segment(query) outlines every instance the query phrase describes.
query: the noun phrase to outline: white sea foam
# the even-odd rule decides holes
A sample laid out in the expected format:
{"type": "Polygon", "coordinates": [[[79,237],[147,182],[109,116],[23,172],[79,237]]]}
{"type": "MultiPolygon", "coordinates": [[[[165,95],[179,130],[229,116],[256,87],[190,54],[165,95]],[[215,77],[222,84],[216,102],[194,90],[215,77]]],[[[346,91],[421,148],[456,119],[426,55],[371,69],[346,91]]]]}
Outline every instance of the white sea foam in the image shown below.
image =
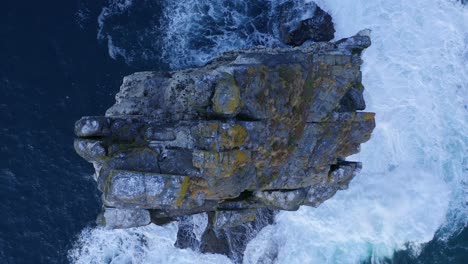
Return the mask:
{"type": "Polygon", "coordinates": [[[73,250],[69,251],[69,257],[72,262],[78,264],[99,264],[103,263],[122,264],[132,263],[145,264],[163,263],[186,264],[198,263],[203,264],[217,264],[219,263],[228,264],[232,262],[225,256],[213,254],[201,254],[188,249],[178,249],[174,247],[177,236],[177,224],[172,223],[162,227],[153,224],[144,227],[121,230],[107,230],[102,228],[86,229],[82,232],[73,250]]]}
{"type": "MultiPolygon", "coordinates": [[[[351,263],[370,258],[374,263],[411,243],[416,250],[420,244],[431,240],[437,230],[441,230],[437,237],[443,239],[466,226],[468,217],[467,174],[468,170],[467,141],[468,44],[468,9],[451,0],[317,0],[318,5],[333,15],[337,31],[336,38],[347,37],[364,28],[371,28],[373,45],[364,53],[363,82],[366,87],[365,95],[368,106],[367,110],[376,112],[377,126],[370,141],[362,146],[361,153],[351,158],[363,162],[363,170],[351,183],[348,190],[340,192],[317,209],[305,207],[296,212],[283,212],[279,214],[274,225],[266,227],[247,247],[244,263],[351,263]]],[[[224,256],[200,254],[190,250],[175,249],[174,245],[177,229],[175,223],[164,227],[151,226],[126,230],[85,229],[69,256],[75,263],[231,263],[224,256]]],[[[216,49],[201,51],[198,59],[202,62],[218,51],[244,44],[233,35],[215,38],[216,49]]],[[[173,25],[184,22],[196,23],[196,18],[186,20],[183,12],[174,16],[173,25]]]]}
{"type": "Polygon", "coordinates": [[[436,231],[443,225],[445,234],[449,235],[467,225],[466,169],[467,127],[466,94],[468,90],[468,76],[466,56],[466,39],[468,35],[468,10],[452,2],[439,0],[393,1],[320,0],[318,4],[331,13],[336,24],[337,38],[348,36],[363,28],[371,28],[373,44],[364,54],[363,82],[367,89],[365,95],[369,110],[377,113],[376,119],[377,125],[370,141],[362,146],[361,153],[351,158],[363,161],[363,172],[353,180],[348,190],[339,192],[334,198],[326,202],[317,209],[303,207],[297,212],[282,212],[277,218],[277,224],[264,229],[256,239],[250,243],[246,251],[246,263],[254,263],[264,255],[277,255],[276,263],[355,263],[368,258],[376,262],[383,257],[388,257],[397,249],[404,249],[407,243],[417,245],[432,239],[436,231]],[[266,243],[266,238],[274,241],[266,243]]]}

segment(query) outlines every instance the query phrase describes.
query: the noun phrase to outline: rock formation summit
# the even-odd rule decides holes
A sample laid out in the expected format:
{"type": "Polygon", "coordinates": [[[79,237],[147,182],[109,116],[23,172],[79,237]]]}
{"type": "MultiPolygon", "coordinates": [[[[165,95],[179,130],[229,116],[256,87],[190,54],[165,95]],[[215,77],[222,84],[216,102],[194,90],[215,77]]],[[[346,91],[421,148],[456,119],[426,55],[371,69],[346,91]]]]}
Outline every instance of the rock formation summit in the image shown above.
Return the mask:
{"type": "Polygon", "coordinates": [[[365,108],[361,78],[361,52],[370,45],[370,37],[363,31],[354,36],[334,42],[307,43],[299,47],[281,48],[257,48],[226,53],[202,67],[172,72],[139,72],[125,77],[114,105],[107,110],[105,116],[86,116],[76,122],[75,131],[77,138],[74,143],[77,153],[93,164],[104,207],[100,222],[110,228],[125,228],[162,222],[184,216],[208,211],[214,217],[213,224],[217,229],[250,221],[254,218],[256,210],[263,208],[278,210],[296,210],[302,205],[316,207],[342,189],[346,189],[350,181],[362,166],[359,162],[345,161],[346,157],[359,151],[360,144],[368,140],[375,125],[373,113],[359,112],[365,108]]]}

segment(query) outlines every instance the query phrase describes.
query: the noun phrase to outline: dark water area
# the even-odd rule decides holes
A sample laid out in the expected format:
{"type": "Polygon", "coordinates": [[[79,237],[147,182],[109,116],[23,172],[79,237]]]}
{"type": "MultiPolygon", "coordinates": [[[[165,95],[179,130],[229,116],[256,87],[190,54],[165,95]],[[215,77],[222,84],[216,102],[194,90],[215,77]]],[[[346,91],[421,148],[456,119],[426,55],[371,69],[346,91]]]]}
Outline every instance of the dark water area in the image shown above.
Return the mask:
{"type": "Polygon", "coordinates": [[[93,168],[73,151],[73,123],[82,116],[103,113],[113,102],[113,96],[117,92],[123,76],[134,71],[123,63],[110,59],[105,46],[99,45],[96,39],[97,29],[97,17],[106,1],[3,1],[0,11],[0,199],[0,263],[67,263],[66,255],[78,233],[87,225],[92,225],[100,207],[99,194],[92,178],[93,168]]]}
{"type": "Polygon", "coordinates": [[[468,263],[468,228],[465,227],[461,232],[451,237],[446,241],[435,239],[426,244],[417,260],[417,263],[461,263],[468,263]]]}
{"type": "MultiPolygon", "coordinates": [[[[468,263],[468,228],[464,228],[461,232],[445,240],[439,239],[436,234],[435,238],[423,246],[423,247],[420,253],[416,258],[410,250],[403,250],[395,252],[392,258],[381,260],[382,264],[464,264],[468,263]]],[[[371,258],[369,259],[362,264],[369,264],[373,263],[371,258]]]]}

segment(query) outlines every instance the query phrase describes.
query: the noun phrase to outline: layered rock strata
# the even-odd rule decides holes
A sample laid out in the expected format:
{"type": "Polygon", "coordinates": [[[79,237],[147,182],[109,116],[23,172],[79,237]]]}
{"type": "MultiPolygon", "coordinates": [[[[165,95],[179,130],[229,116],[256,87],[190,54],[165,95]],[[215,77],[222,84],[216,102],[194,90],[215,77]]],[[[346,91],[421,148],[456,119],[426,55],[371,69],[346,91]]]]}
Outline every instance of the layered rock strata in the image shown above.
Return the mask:
{"type": "Polygon", "coordinates": [[[75,131],[77,138],[74,143],[77,153],[93,164],[104,207],[99,222],[111,228],[124,228],[162,222],[183,216],[206,212],[213,216],[212,226],[219,229],[252,221],[258,208],[277,210],[296,210],[302,205],[316,207],[340,190],[345,188],[361,167],[361,163],[344,160],[348,156],[358,152],[360,144],[368,140],[375,125],[373,113],[359,112],[365,108],[361,78],[361,52],[370,45],[370,39],[365,31],[354,36],[334,42],[313,43],[293,48],[257,48],[226,53],[203,67],[173,72],[139,72],[125,77],[114,105],[102,116],[87,116],[76,122],[75,131]]]}

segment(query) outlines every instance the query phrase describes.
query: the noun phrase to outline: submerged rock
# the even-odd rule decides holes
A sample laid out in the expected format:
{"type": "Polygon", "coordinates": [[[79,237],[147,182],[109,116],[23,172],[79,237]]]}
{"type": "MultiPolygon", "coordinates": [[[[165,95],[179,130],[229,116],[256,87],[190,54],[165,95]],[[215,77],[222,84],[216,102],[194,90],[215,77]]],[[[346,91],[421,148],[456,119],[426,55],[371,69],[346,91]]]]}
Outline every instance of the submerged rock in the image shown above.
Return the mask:
{"type": "MultiPolygon", "coordinates": [[[[370,45],[370,38],[364,31],[355,36],[335,42],[314,43],[292,48],[257,48],[226,53],[203,67],[173,72],[141,72],[125,77],[114,105],[108,109],[105,116],[85,117],[76,122],[76,152],[95,166],[98,187],[101,191],[105,210],[100,222],[111,228],[123,228],[147,224],[151,221],[159,224],[196,214],[208,213],[210,217],[203,238],[199,235],[198,246],[205,251],[218,252],[235,247],[246,247],[240,241],[218,244],[220,249],[214,249],[215,244],[207,242],[230,237],[249,223],[254,226],[261,226],[272,220],[273,210],[296,210],[302,205],[317,206],[340,190],[347,188],[349,182],[361,167],[361,163],[345,161],[346,157],[358,152],[360,144],[368,140],[375,125],[373,113],[355,112],[365,108],[361,78],[361,52],[370,45]],[[270,216],[259,222],[259,212],[270,216]]],[[[180,247],[189,244],[197,236],[182,228],[180,247]]]]}

